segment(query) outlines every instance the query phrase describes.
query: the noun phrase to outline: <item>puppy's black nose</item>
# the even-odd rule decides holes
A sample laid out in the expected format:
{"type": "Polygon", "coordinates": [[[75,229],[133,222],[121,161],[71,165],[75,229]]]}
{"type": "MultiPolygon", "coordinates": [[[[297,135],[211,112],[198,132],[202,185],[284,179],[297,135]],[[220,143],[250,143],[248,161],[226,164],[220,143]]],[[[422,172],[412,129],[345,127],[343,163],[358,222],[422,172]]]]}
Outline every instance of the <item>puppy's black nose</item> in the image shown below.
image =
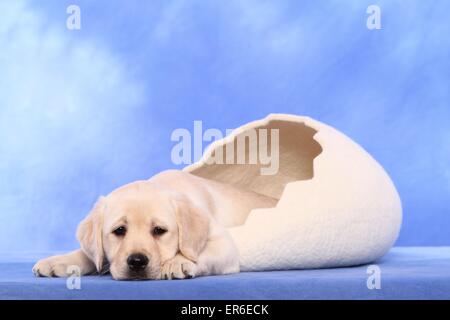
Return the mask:
{"type": "Polygon", "coordinates": [[[140,254],[133,254],[128,257],[127,262],[128,265],[131,270],[138,271],[144,269],[147,265],[149,261],[149,260],[146,255],[140,254]]]}

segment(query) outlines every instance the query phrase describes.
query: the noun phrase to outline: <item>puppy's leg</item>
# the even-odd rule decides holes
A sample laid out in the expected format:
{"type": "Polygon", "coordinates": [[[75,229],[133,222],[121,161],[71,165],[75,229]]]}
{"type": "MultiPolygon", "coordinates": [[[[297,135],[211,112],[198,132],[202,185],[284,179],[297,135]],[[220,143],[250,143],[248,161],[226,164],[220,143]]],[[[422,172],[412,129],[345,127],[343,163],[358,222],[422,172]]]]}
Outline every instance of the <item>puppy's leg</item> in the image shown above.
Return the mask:
{"type": "Polygon", "coordinates": [[[192,261],[183,256],[180,252],[174,258],[170,259],[163,264],[161,271],[160,279],[164,280],[179,279],[187,279],[195,277],[197,273],[197,265],[192,261]]]}
{"type": "Polygon", "coordinates": [[[200,276],[226,274],[235,273],[239,272],[239,253],[231,237],[223,227],[218,227],[213,233],[208,240],[205,247],[198,257],[196,262],[191,261],[180,253],[163,264],[161,272],[161,279],[186,279],[200,276]]]}
{"type": "Polygon", "coordinates": [[[36,276],[51,277],[66,277],[70,276],[68,268],[74,265],[80,268],[81,275],[84,275],[93,273],[97,270],[94,264],[80,249],[63,255],[58,255],[39,260],[34,266],[32,270],[36,276]]]}
{"type": "Polygon", "coordinates": [[[197,263],[196,276],[216,275],[225,274],[236,273],[240,271],[239,262],[239,253],[230,235],[224,228],[221,228],[216,236],[211,237],[206,246],[199,256],[197,263]]]}

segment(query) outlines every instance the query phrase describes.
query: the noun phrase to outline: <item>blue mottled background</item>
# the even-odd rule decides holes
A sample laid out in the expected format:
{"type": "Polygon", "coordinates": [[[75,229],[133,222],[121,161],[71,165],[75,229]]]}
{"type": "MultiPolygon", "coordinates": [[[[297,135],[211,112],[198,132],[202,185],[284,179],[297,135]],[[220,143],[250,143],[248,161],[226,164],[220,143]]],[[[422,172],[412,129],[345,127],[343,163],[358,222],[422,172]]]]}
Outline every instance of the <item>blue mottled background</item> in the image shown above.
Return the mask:
{"type": "Polygon", "coordinates": [[[274,112],[308,115],[338,128],[362,145],[386,168],[399,190],[404,205],[404,225],[397,245],[450,245],[450,35],[450,1],[364,1],[258,1],[254,0],[206,1],[126,1],[50,0],[44,1],[0,0],[0,251],[66,249],[76,248],[75,226],[86,214],[96,198],[127,182],[148,177],[161,170],[173,167],[170,157],[172,131],[177,128],[192,128],[194,120],[202,120],[205,128],[232,128],[274,112]],[[69,32],[66,27],[68,4],[80,5],[82,30],[69,32]],[[368,30],[366,9],[371,3],[381,6],[382,30],[368,30]]]}

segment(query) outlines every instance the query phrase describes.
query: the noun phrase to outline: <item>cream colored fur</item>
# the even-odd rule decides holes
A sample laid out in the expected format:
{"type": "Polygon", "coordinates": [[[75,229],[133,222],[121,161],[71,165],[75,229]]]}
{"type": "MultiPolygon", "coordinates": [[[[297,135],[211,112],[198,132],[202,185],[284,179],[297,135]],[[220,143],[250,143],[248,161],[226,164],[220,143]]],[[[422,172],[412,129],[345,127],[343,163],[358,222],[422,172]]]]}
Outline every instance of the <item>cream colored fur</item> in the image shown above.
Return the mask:
{"type": "Polygon", "coordinates": [[[83,275],[109,270],[114,279],[180,279],[213,274],[223,274],[239,272],[239,254],[226,228],[243,224],[252,209],[270,207],[276,205],[276,200],[250,191],[241,190],[226,184],[206,179],[182,171],[170,170],[156,175],[147,181],[139,181],[128,184],[99,199],[89,214],[79,225],[77,235],[81,249],[64,255],[54,256],[38,261],[32,271],[38,276],[68,276],[68,266],[75,265],[79,267],[83,275]],[[131,273],[126,261],[130,255],[137,253],[144,254],[150,260],[144,271],[138,275],[131,273]],[[126,227],[126,234],[120,237],[112,232],[120,226],[126,227]],[[168,230],[162,235],[156,236],[152,232],[156,226],[168,230]]]}

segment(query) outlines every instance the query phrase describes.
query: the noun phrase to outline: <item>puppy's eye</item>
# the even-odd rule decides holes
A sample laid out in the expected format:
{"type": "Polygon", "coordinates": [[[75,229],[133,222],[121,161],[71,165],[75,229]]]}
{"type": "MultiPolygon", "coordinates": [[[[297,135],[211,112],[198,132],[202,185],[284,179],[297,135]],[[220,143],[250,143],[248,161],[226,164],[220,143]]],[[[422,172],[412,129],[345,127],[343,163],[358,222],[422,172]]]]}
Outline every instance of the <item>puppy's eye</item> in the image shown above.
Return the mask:
{"type": "Polygon", "coordinates": [[[167,230],[163,228],[157,226],[157,227],[154,228],[152,232],[154,234],[152,235],[158,236],[163,234],[167,232],[167,230]]]}
{"type": "Polygon", "coordinates": [[[114,230],[113,229],[113,233],[117,236],[124,236],[126,232],[126,228],[123,226],[121,226],[119,227],[114,230]]]}

